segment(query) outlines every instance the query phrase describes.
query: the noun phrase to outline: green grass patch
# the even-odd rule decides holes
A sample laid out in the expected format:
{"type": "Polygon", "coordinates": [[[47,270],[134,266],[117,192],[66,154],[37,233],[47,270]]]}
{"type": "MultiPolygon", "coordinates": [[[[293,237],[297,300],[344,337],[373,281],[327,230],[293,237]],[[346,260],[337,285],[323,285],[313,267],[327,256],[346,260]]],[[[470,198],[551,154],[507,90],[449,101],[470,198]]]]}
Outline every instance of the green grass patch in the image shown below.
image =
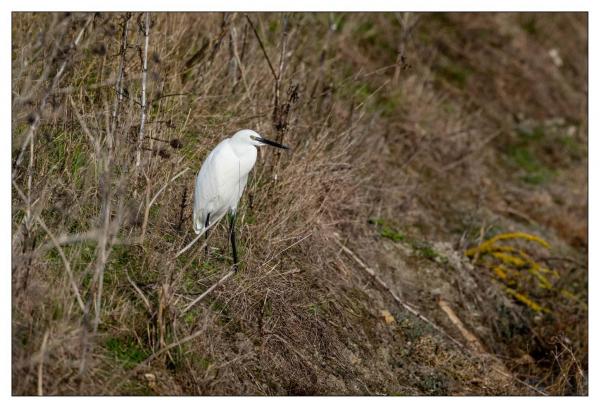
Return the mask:
{"type": "Polygon", "coordinates": [[[531,141],[538,141],[542,140],[545,136],[545,130],[543,126],[537,125],[532,128],[522,127],[517,127],[517,134],[522,140],[526,142],[531,141]]]}
{"type": "Polygon", "coordinates": [[[554,173],[551,169],[544,165],[534,153],[531,147],[524,145],[514,145],[509,147],[508,151],[508,155],[512,164],[523,170],[525,174],[521,175],[520,179],[528,184],[539,185],[546,183],[551,179],[554,173]]]}
{"type": "Polygon", "coordinates": [[[346,17],[344,14],[340,13],[331,13],[332,19],[332,24],[337,32],[342,31],[346,22],[346,17]]]}
{"type": "MultiPolygon", "coordinates": [[[[554,176],[554,171],[546,165],[543,159],[548,155],[547,151],[552,148],[556,141],[547,134],[545,127],[539,124],[525,123],[518,125],[516,132],[517,139],[512,141],[505,149],[509,164],[521,170],[519,177],[523,182],[533,185],[539,185],[547,183],[554,176]]],[[[551,160],[551,157],[545,160],[547,161],[551,160]]]]}
{"type": "Polygon", "coordinates": [[[538,32],[537,21],[536,23],[535,17],[525,14],[525,19],[520,22],[520,25],[523,30],[527,33],[532,36],[536,36],[538,32]]]}
{"type": "Polygon", "coordinates": [[[391,226],[390,226],[389,222],[383,219],[370,219],[369,223],[376,225],[379,235],[384,238],[392,240],[394,242],[400,242],[405,241],[406,238],[405,235],[391,226]]]}
{"type": "Polygon", "coordinates": [[[409,240],[412,248],[413,248],[414,253],[418,256],[426,259],[440,264],[444,264],[448,263],[448,258],[440,254],[426,241],[409,240]]]}
{"type": "Polygon", "coordinates": [[[463,66],[455,62],[447,61],[447,62],[438,66],[436,71],[439,76],[451,84],[461,89],[465,88],[468,80],[472,72],[469,68],[463,66]]]}
{"type": "Polygon", "coordinates": [[[419,385],[422,390],[429,395],[447,395],[447,388],[444,377],[436,374],[428,375],[424,376],[419,385]]]}
{"type": "Polygon", "coordinates": [[[564,149],[571,159],[577,161],[584,159],[587,153],[587,147],[583,144],[577,141],[575,138],[568,135],[565,135],[558,138],[560,144],[564,149]]]}
{"type": "Polygon", "coordinates": [[[184,314],[183,319],[186,324],[190,326],[191,326],[197,322],[197,321],[200,316],[200,310],[197,308],[192,308],[184,314]]]}
{"type": "Polygon", "coordinates": [[[219,315],[220,320],[225,324],[229,323],[232,319],[231,314],[229,308],[227,304],[219,300],[216,300],[211,303],[210,308],[219,315]]]}
{"type": "Polygon", "coordinates": [[[431,246],[424,244],[426,245],[417,245],[413,246],[413,247],[417,253],[418,254],[423,257],[432,260],[436,260],[436,259],[439,255],[431,246]]]}
{"type": "Polygon", "coordinates": [[[408,243],[416,255],[429,260],[443,264],[448,262],[447,258],[441,255],[433,249],[432,245],[426,241],[410,238],[390,225],[390,222],[384,219],[370,219],[368,223],[375,225],[380,236],[395,242],[403,242],[408,243]]]}
{"type": "Polygon", "coordinates": [[[132,368],[143,361],[151,355],[150,351],[144,349],[129,338],[116,338],[114,337],[107,340],[105,347],[113,358],[126,368],[132,368]]]}

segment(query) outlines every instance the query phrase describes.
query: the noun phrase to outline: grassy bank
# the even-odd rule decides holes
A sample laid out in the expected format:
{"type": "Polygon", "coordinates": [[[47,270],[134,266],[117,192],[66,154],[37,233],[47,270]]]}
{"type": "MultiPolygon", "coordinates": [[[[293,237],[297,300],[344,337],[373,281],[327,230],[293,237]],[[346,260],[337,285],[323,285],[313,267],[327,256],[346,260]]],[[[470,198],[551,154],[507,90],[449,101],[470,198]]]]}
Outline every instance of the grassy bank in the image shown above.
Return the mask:
{"type": "Polygon", "coordinates": [[[566,395],[587,395],[587,16],[583,14],[405,14],[308,13],[304,14],[177,13],[27,14],[13,13],[12,222],[12,352],[13,394],[237,394],[566,395]],[[240,206],[238,229],[240,271],[192,307],[187,306],[231,270],[225,222],[212,231],[207,256],[200,244],[177,258],[176,253],[192,239],[191,210],[195,176],[206,154],[223,138],[245,127],[293,147],[290,153],[262,150],[240,206]]]}

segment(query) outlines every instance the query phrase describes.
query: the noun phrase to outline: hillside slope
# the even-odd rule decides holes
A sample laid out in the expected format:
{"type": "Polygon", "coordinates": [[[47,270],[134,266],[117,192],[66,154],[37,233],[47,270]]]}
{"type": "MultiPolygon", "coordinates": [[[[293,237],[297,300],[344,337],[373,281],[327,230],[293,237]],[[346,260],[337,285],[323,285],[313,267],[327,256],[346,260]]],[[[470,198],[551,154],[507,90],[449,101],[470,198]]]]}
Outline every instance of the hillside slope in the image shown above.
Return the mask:
{"type": "Polygon", "coordinates": [[[370,13],[241,14],[237,13],[13,14],[12,226],[12,352],[13,394],[360,395],[587,395],[587,18],[586,14],[370,13]],[[177,258],[176,253],[192,239],[191,210],[195,175],[207,153],[223,138],[245,127],[292,146],[290,153],[262,149],[241,203],[238,220],[240,271],[189,308],[189,304],[231,270],[225,221],[210,234],[208,255],[200,243],[177,258]]]}

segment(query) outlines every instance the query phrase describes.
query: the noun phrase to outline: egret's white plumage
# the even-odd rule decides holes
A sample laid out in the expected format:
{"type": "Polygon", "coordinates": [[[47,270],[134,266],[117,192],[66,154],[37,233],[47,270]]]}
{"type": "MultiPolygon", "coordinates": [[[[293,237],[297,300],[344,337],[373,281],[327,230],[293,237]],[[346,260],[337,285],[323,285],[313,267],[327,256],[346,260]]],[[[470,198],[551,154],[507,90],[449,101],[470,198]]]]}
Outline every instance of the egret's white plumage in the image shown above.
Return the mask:
{"type": "Polygon", "coordinates": [[[288,148],[277,143],[261,137],[258,133],[248,129],[238,131],[235,135],[222,141],[212,150],[203,163],[196,179],[193,214],[193,226],[196,234],[201,234],[220,221],[221,218],[229,212],[235,214],[240,199],[246,185],[249,173],[255,165],[257,154],[257,147],[267,144],[282,148],[288,148]],[[209,223],[205,225],[208,217],[209,223]]]}

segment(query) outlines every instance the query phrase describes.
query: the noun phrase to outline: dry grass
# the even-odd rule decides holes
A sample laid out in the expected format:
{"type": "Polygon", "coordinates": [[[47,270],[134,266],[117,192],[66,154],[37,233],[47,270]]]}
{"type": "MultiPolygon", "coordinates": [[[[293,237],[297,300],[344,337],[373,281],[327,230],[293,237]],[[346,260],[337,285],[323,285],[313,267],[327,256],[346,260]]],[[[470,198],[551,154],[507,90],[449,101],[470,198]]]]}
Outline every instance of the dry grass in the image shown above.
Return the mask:
{"type": "Polygon", "coordinates": [[[13,14],[13,263],[13,394],[427,394],[587,394],[587,43],[587,20],[583,14],[149,14],[126,14],[13,14]],[[241,128],[250,128],[294,147],[290,154],[263,149],[241,204],[238,227],[240,271],[187,311],[191,302],[231,270],[225,223],[212,232],[206,257],[200,243],[176,259],[177,252],[194,237],[190,223],[194,178],[204,156],[219,140],[241,128]],[[549,241],[551,249],[531,247],[526,252],[558,275],[553,287],[575,294],[579,301],[523,283],[531,300],[551,306],[552,313],[538,313],[502,290],[491,269],[464,256],[463,252],[501,232],[524,231],[549,241]],[[389,288],[385,290],[363,272],[366,264],[389,288]],[[391,296],[390,291],[425,317],[417,318],[391,296]],[[337,236],[356,258],[341,250],[337,236]]]}

